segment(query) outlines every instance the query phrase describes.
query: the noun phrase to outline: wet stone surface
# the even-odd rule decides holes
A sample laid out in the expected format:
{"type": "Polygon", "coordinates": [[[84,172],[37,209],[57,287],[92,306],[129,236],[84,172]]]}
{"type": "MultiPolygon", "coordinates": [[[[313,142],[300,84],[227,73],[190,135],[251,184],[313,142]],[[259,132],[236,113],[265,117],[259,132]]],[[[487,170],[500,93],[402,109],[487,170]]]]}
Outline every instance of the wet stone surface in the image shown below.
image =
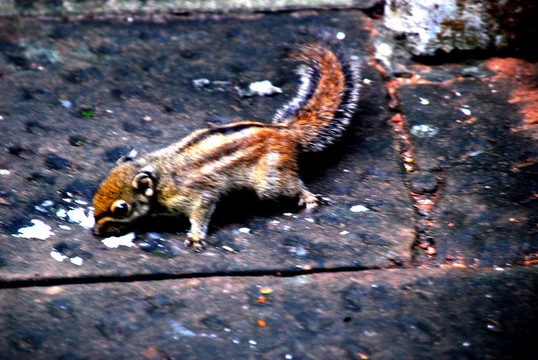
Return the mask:
{"type": "Polygon", "coordinates": [[[228,359],[232,358],[299,359],[533,359],[536,330],[537,268],[521,267],[505,270],[439,269],[373,270],[352,273],[305,275],[294,277],[223,277],[166,281],[58,286],[43,288],[4,289],[0,298],[0,307],[2,314],[0,346],[3,350],[0,359],[25,358],[51,358],[228,359]]]}
{"type": "Polygon", "coordinates": [[[133,246],[110,249],[89,233],[87,216],[94,191],[117,159],[134,149],[139,153],[161,148],[210,123],[224,124],[242,120],[270,122],[276,110],[294,96],[297,88],[296,64],[287,59],[289,45],[311,34],[340,31],[346,34],[345,45],[352,53],[366,58],[370,48],[368,27],[372,25],[361,12],[350,11],[345,13],[306,13],[295,16],[271,15],[248,19],[219,17],[175,19],[164,23],[111,21],[45,22],[26,20],[4,22],[0,28],[3,40],[0,44],[0,93],[5,94],[0,103],[0,129],[4,154],[0,164],[9,174],[2,175],[0,194],[3,210],[0,215],[4,265],[0,270],[2,279],[8,280],[84,276],[122,276],[159,273],[177,274],[246,271],[292,271],[317,268],[355,267],[360,268],[383,267],[408,261],[413,240],[412,209],[402,178],[394,141],[386,120],[389,116],[382,76],[376,70],[363,64],[364,84],[356,119],[343,140],[325,153],[301,159],[304,180],[311,190],[329,198],[332,202],[311,215],[298,208],[294,199],[275,203],[261,202],[250,194],[232,194],[219,205],[210,230],[208,251],[200,255],[184,249],[183,242],[188,225],[186,219],[157,219],[149,221],[138,230],[133,246]],[[284,90],[282,95],[241,97],[236,88],[247,89],[250,82],[268,80],[284,90]],[[52,235],[43,239],[21,237],[20,229],[34,226],[32,220],[42,221],[52,235]],[[272,32],[258,32],[260,28],[271,28],[272,32]]]}

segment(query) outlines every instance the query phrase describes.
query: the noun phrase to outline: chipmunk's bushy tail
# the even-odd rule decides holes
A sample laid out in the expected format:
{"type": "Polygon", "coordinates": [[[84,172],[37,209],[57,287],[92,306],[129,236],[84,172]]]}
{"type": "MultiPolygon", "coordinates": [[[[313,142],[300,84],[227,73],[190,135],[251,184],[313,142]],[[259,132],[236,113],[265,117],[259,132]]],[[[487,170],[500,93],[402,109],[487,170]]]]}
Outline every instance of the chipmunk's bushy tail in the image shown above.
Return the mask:
{"type": "Polygon", "coordinates": [[[332,45],[316,43],[309,43],[300,47],[293,57],[301,62],[302,66],[297,70],[302,79],[297,95],[274,116],[273,123],[286,125],[295,129],[299,135],[298,139],[302,151],[309,152],[320,151],[333,142],[342,134],[349,123],[356,105],[359,89],[359,82],[358,59],[350,58],[340,49],[332,45]]]}

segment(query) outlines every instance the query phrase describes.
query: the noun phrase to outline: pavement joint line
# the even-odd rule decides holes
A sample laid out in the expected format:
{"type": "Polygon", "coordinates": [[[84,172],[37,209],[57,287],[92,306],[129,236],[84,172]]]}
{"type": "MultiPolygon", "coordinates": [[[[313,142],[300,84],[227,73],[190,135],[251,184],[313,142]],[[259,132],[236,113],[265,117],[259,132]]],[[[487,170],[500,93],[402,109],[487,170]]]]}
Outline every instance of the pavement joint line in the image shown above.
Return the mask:
{"type": "MultiPolygon", "coordinates": [[[[15,289],[35,287],[47,287],[73,285],[83,285],[109,283],[121,283],[144,282],[172,280],[213,278],[226,277],[262,277],[266,276],[283,277],[281,278],[309,275],[333,273],[355,273],[368,270],[383,270],[388,268],[374,267],[362,267],[356,266],[354,267],[320,268],[291,270],[262,270],[204,273],[198,272],[182,274],[136,274],[123,276],[119,275],[101,276],[88,276],[68,278],[62,277],[57,277],[34,279],[0,280],[0,289],[15,289]]],[[[390,269],[405,268],[402,266],[397,266],[390,269]]]]}
{"type": "MultiPolygon", "coordinates": [[[[424,268],[424,265],[407,265],[403,266],[383,267],[349,267],[327,268],[318,268],[306,270],[269,270],[203,273],[175,274],[142,274],[123,276],[114,275],[106,276],[91,276],[85,277],[63,278],[23,279],[4,281],[0,280],[0,290],[5,289],[16,289],[79,285],[124,283],[145,282],[152,282],[172,280],[219,278],[238,278],[242,277],[251,278],[273,277],[290,278],[302,276],[326,274],[359,273],[365,271],[406,270],[424,268]]],[[[435,269],[453,270],[472,269],[505,271],[507,269],[532,266],[538,266],[534,261],[522,266],[513,265],[486,267],[460,266],[455,265],[453,266],[430,266],[426,265],[426,268],[435,269]]]]}
{"type": "Polygon", "coordinates": [[[393,115],[389,120],[396,146],[396,148],[403,171],[403,181],[411,200],[414,213],[413,222],[415,234],[415,239],[410,246],[411,258],[412,263],[417,263],[417,252],[421,247],[430,259],[436,252],[434,246],[435,240],[428,230],[434,220],[430,214],[430,210],[434,207],[443,183],[442,170],[429,170],[426,172],[437,174],[438,182],[434,190],[431,194],[420,194],[413,191],[409,177],[410,174],[420,170],[410,137],[410,131],[406,118],[402,112],[400,104],[401,102],[397,95],[397,89],[401,86],[405,84],[405,80],[397,77],[393,75],[389,75],[381,63],[374,59],[372,61],[373,65],[381,74],[387,88],[388,100],[389,107],[393,115]]]}

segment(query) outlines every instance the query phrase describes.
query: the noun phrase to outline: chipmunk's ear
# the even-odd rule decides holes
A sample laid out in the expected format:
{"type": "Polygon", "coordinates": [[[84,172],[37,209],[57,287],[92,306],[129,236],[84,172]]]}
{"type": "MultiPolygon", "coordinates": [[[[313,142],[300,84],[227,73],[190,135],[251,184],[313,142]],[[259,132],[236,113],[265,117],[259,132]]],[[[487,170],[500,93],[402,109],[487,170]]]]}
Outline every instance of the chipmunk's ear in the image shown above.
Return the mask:
{"type": "Polygon", "coordinates": [[[134,188],[147,197],[152,197],[154,194],[155,179],[154,172],[155,172],[154,168],[150,166],[145,166],[147,167],[142,168],[140,172],[133,178],[132,183],[133,188],[134,188]]]}

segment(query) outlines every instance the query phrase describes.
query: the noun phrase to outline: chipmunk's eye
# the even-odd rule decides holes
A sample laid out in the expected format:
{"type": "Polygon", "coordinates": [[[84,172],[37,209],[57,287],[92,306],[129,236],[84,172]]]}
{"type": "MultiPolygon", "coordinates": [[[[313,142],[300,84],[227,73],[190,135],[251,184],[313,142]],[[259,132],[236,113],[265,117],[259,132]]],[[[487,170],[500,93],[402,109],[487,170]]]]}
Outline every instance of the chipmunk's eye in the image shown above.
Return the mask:
{"type": "Polygon", "coordinates": [[[127,202],[123,200],[116,200],[112,205],[110,209],[110,210],[115,217],[122,217],[127,216],[130,211],[130,207],[128,203],[127,205],[127,202]]]}

